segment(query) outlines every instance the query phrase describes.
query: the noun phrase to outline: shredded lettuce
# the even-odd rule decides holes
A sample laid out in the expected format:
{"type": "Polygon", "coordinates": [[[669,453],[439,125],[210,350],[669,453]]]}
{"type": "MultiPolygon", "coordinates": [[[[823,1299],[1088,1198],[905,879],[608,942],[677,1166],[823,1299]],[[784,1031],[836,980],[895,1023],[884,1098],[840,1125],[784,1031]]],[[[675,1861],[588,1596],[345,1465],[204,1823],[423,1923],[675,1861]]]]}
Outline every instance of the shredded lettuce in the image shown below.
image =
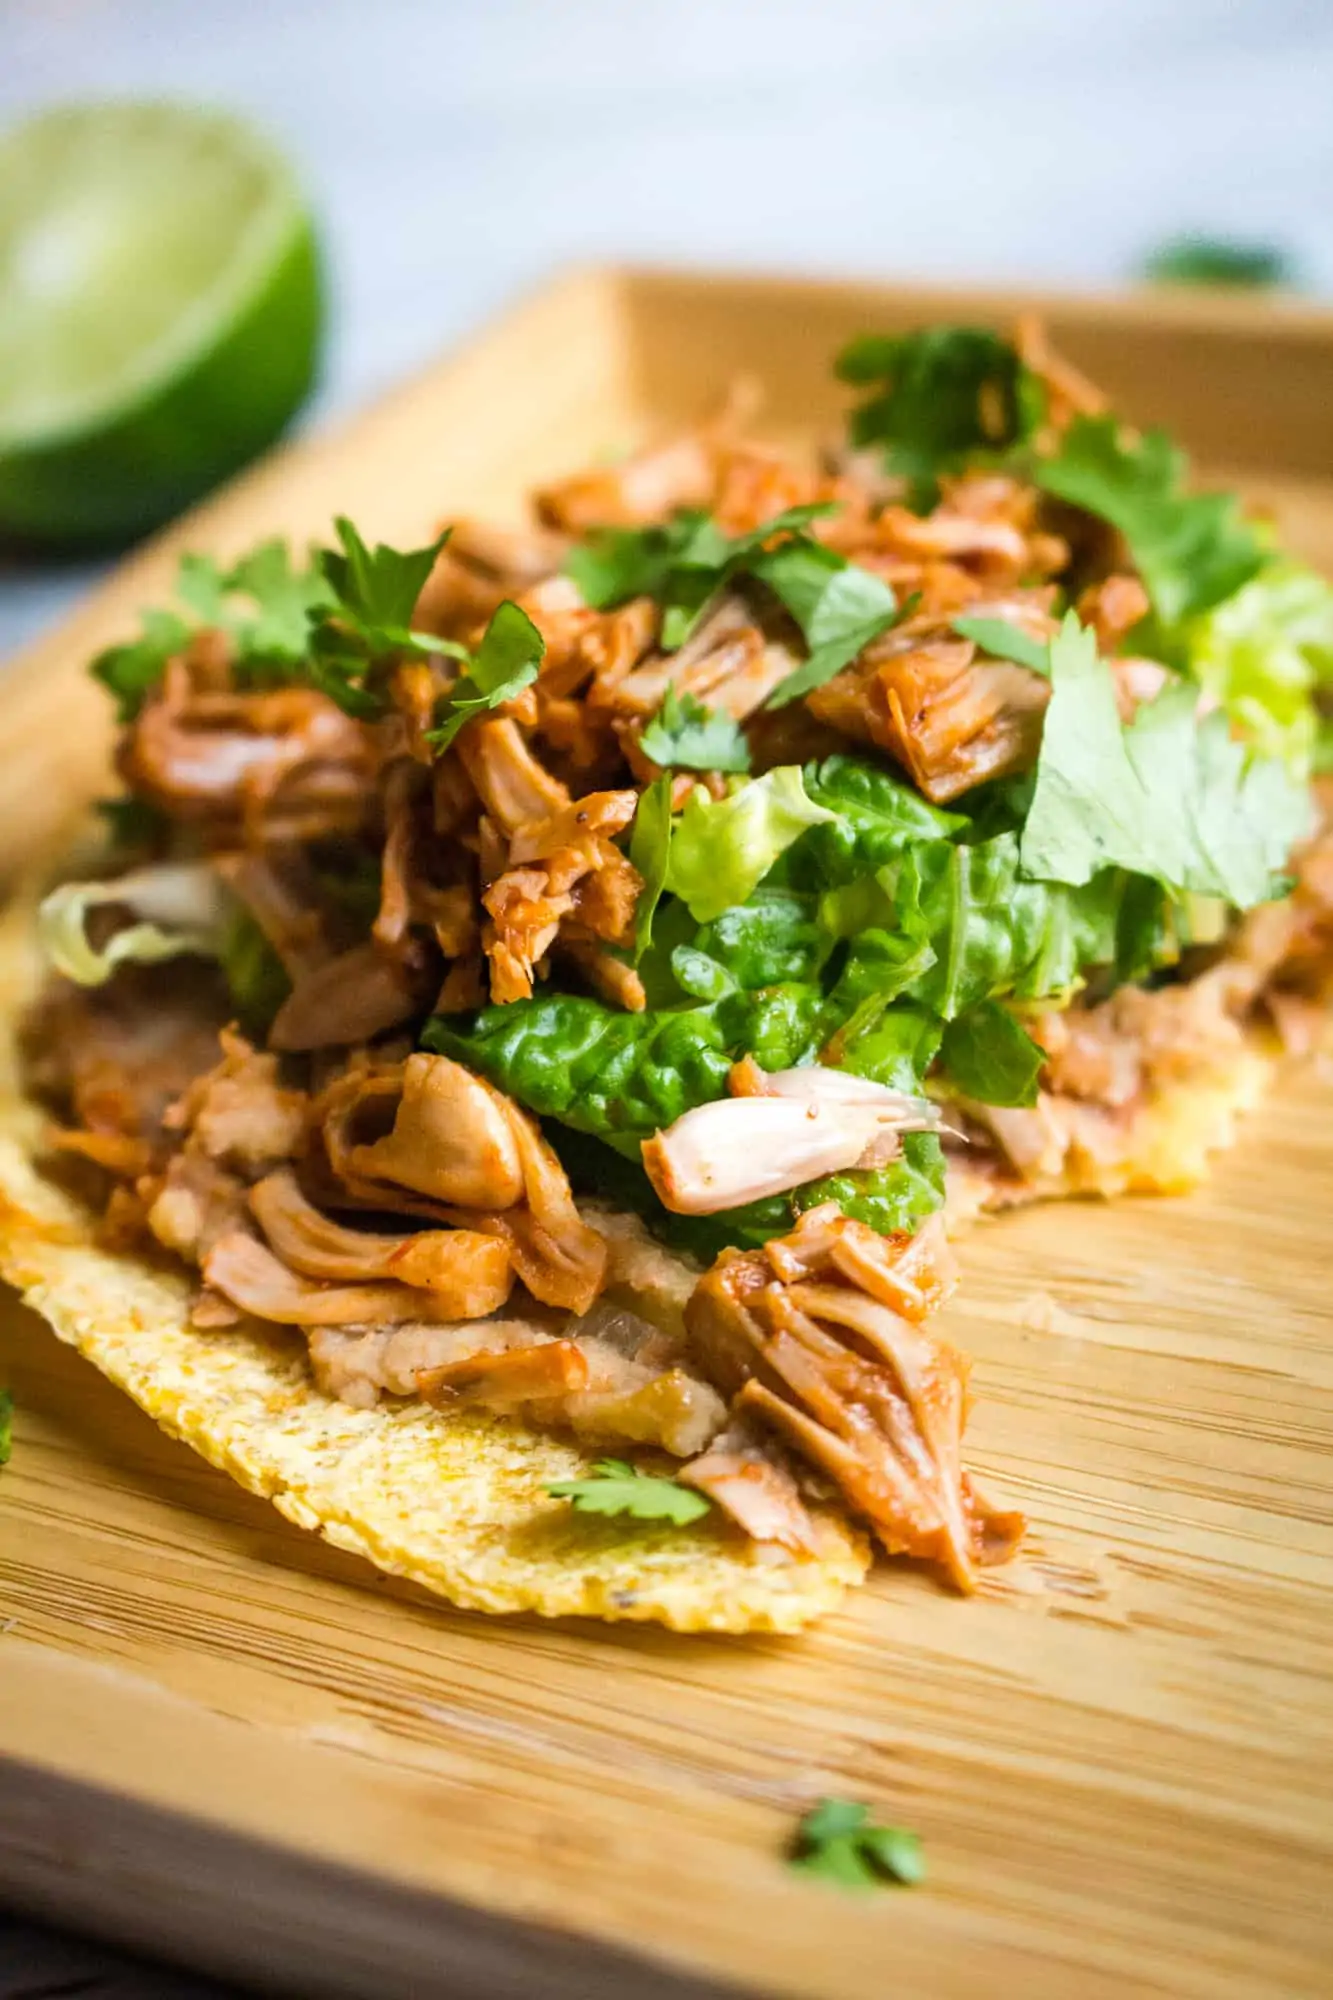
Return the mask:
{"type": "Polygon", "coordinates": [[[1038,1077],[1046,1058],[1044,1050],[1034,1042],[1011,1013],[996,1001],[986,1000],[951,1022],[945,1030],[941,1046],[941,1064],[953,1085],[966,1096],[999,1106],[1030,1106],[1036,1103],[1038,1077]]]}
{"type": "Polygon", "coordinates": [[[1276,560],[1235,593],[1185,625],[1180,646],[1189,672],[1222,705],[1260,755],[1282,758],[1295,772],[1305,773],[1315,758],[1320,721],[1314,697],[1319,689],[1333,685],[1333,585],[1316,573],[1293,561],[1276,560]]]}
{"type": "Polygon", "coordinates": [[[706,923],[746,900],[784,852],[812,825],[833,820],[834,812],[807,797],[799,766],[779,766],[742,786],[715,802],[703,787],[695,787],[671,836],[666,877],[666,889],[680,897],[698,923],[706,923]]]}
{"type": "Polygon", "coordinates": [[[218,957],[231,902],[214,869],[202,863],[149,867],[114,879],[65,883],[45,897],[37,914],[40,947],[56,971],[80,985],[94,987],[106,983],[122,963],[156,963],[187,954],[218,957]],[[88,918],[95,909],[124,908],[131,919],[94,945],[89,936],[88,918]]]}
{"type": "Polygon", "coordinates": [[[591,1134],[637,1159],[639,1141],[696,1106],[725,1095],[731,1063],[748,1053],[765,1069],[776,1070],[813,1060],[829,1032],[825,997],[819,985],[794,983],[726,994],[717,1002],[633,1013],[613,1009],[587,996],[553,993],[483,1010],[470,1022],[437,1016],[424,1031],[424,1046],[468,1064],[542,1116],[591,1134]]]}

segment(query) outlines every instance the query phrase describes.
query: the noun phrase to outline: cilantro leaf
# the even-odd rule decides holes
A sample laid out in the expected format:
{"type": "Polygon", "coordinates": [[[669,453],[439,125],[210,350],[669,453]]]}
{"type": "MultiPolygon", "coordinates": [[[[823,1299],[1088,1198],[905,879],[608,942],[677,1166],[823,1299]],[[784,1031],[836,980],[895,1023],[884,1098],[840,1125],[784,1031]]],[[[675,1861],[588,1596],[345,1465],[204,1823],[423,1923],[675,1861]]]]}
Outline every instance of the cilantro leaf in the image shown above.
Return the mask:
{"type": "Polygon", "coordinates": [[[312,616],[327,604],[329,592],[324,580],[315,568],[294,569],[287,544],[276,537],[259,545],[235,565],[226,581],[229,595],[249,598],[256,614],[240,628],[241,656],[295,662],[304,657],[312,616]]]}
{"type": "Polygon", "coordinates": [[[0,1467],[9,1463],[12,1451],[12,1422],[14,1406],[11,1394],[6,1390],[0,1388],[0,1467]]]}
{"type": "Polygon", "coordinates": [[[380,543],[371,550],[347,516],[337,516],[334,525],[341,549],[320,551],[319,567],[335,595],[339,612],[361,628],[398,631],[408,629],[418,598],[449,535],[446,530],[430,545],[414,550],[401,551],[380,543]]]}
{"type": "Polygon", "coordinates": [[[316,570],[294,568],[286,543],[276,539],[263,543],[228,571],[208,556],[190,552],[181,557],[174,589],[177,600],[191,616],[187,620],[174,611],[150,610],[143,615],[139,640],[104,650],[93,662],[91,671],[116,698],[121,722],[133,721],[149,692],[160,682],[170,659],[201,629],[217,629],[227,636],[238,679],[259,682],[291,678],[304,657],[311,617],[328,598],[327,587],[316,570]]]}
{"type": "Polygon", "coordinates": [[[1001,618],[960,616],[951,620],[951,628],[958,636],[971,640],[985,652],[993,657],[1012,661],[1049,679],[1049,643],[1036,639],[1013,621],[1001,618]]]}
{"type": "Polygon", "coordinates": [[[175,613],[151,609],[142,615],[139,639],[103,650],[91,663],[90,673],[116,698],[119,722],[128,723],[136,717],[146,697],[162,678],[169,660],[184,647],[191,635],[191,628],[175,613]]]}
{"type": "Polygon", "coordinates": [[[827,681],[901,616],[894,592],[883,580],[813,540],[803,539],[759,555],[752,565],[752,574],[774,591],[800,627],[811,652],[805,662],[777,685],[764,706],[779,709],[827,681]]]}
{"type": "Polygon", "coordinates": [[[410,623],[418,598],[450,531],[445,529],[431,545],[404,552],[382,544],[370,549],[350,520],[341,515],[334,520],[340,548],[319,550],[316,564],[330,595],[309,636],[308,678],[314,686],[355,719],[376,720],[386,712],[388,697],[382,685],[383,671],[402,653],[467,658],[466,649],[455,642],[413,630],[410,623]]]}
{"type": "Polygon", "coordinates": [[[704,1494],[678,1484],[673,1478],[650,1475],[626,1461],[608,1458],[596,1462],[587,1478],[556,1483],[546,1489],[551,1497],[568,1499],[576,1511],[605,1516],[623,1516],[642,1521],[665,1521],[683,1527],[709,1513],[711,1504],[704,1494]]]}
{"type": "Polygon", "coordinates": [[[449,746],[467,721],[514,698],[535,680],[546,648],[544,638],[529,616],[515,603],[506,599],[496,609],[466,670],[440,702],[435,727],[426,733],[426,741],[441,752],[449,746]]]}
{"type": "Polygon", "coordinates": [[[993,999],[981,1002],[946,1026],[940,1050],[941,1063],[956,1087],[966,1096],[999,1106],[1031,1106],[1037,1102],[1037,1080],[1047,1057],[1010,1012],[993,999]]]}
{"type": "Polygon", "coordinates": [[[710,709],[689,693],[679,696],[673,684],[667,690],[662,706],[640,738],[640,749],[663,770],[678,769],[744,773],[750,770],[749,744],[739,724],[723,711],[710,709]]]}
{"type": "Polygon", "coordinates": [[[1234,740],[1222,711],[1196,720],[1194,689],[1179,682],[1139,709],[1128,729],[1120,724],[1111,672],[1098,655],[1095,636],[1069,614],[1051,648],[1053,695],[1047,712],[1033,797],[1022,836],[1021,860],[1028,876],[1080,886],[1109,866],[1153,878],[1170,892],[1218,896],[1242,910],[1272,898],[1291,849],[1310,824],[1310,797],[1277,760],[1258,757],[1234,740]]]}
{"type": "Polygon", "coordinates": [[[773,590],[800,627],[811,656],[773,692],[766,706],[780,707],[827,680],[901,615],[890,586],[804,532],[815,519],[835,511],[835,502],[818,502],[791,507],[742,536],[728,537],[709,516],[698,512],[681,513],[670,524],[639,530],[604,530],[570,552],[564,567],[593,608],[607,609],[637,595],[652,595],[663,607],[661,646],[672,652],[686,642],[707,606],[726,583],[744,575],[773,590]]]}
{"type": "Polygon", "coordinates": [[[1005,450],[1029,437],[1043,413],[1044,397],[1037,379],[1022,364],[1012,344],[991,330],[963,325],[919,329],[902,336],[862,336],[843,349],[834,366],[840,381],[875,390],[851,415],[850,434],[855,446],[883,445],[888,469],[909,479],[911,505],[925,512],[938,500],[940,474],[960,469],[971,456],[1005,450]]]}
{"type": "Polygon", "coordinates": [[[630,861],[643,879],[635,916],[635,961],[651,946],[655,913],[665,889],[669,870],[672,833],[672,781],[669,773],[664,773],[640,794],[632,828],[629,852],[630,861]]]}
{"type": "Polygon", "coordinates": [[[1161,430],[1149,431],[1137,440],[1125,438],[1114,418],[1079,416],[1070,423],[1054,456],[1038,459],[1032,471],[1037,484],[1053,495],[1107,521],[1124,536],[1161,625],[1169,628],[1231,596],[1259,572],[1268,557],[1258,534],[1242,516],[1235,496],[1219,493],[1194,493],[1187,491],[1188,459],[1161,430]]]}
{"type": "MultiPolygon", "coordinates": [[[[729,537],[710,516],[699,510],[682,510],[671,522],[638,530],[602,530],[575,547],[566,558],[565,572],[577,584],[587,603],[596,609],[609,609],[640,595],[650,595],[663,606],[661,642],[664,651],[675,651],[686,641],[707,604],[731,577],[753,570],[773,538],[799,536],[816,519],[835,511],[835,502],[819,502],[790,507],[741,536],[729,537]]],[[[832,559],[845,567],[843,558],[832,559]]]]}
{"type": "Polygon", "coordinates": [[[847,1889],[863,1889],[891,1881],[910,1886],[920,1883],[926,1875],[920,1839],[908,1830],[871,1823],[867,1807],[847,1801],[824,1799],[800,1821],[790,1858],[791,1866],[847,1889]]]}

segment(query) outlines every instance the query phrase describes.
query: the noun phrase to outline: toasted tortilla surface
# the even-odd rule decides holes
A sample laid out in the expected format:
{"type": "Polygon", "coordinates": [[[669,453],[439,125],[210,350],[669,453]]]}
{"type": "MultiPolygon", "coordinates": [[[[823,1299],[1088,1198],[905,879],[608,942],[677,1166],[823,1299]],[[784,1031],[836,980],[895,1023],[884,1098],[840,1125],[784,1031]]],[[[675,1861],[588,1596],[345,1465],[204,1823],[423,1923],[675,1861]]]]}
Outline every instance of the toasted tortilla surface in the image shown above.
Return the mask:
{"type": "MultiPolygon", "coordinates": [[[[547,1495],[549,1484],[583,1476],[600,1454],[510,1419],[398,1401],[360,1410],[323,1395],[313,1382],[300,1333],[254,1326],[199,1331],[189,1324],[190,1279],[184,1271],[99,1246],[93,1216],[38,1172],[44,1118],[19,1090],[13,1036],[22,1009],[42,976],[27,909],[12,909],[0,923],[0,1270],[54,1330],[166,1429],[297,1524],[468,1609],[660,1622],[680,1631],[793,1632],[837,1606],[847,1586],[864,1580],[871,1560],[868,1542],[838,1511],[817,1511],[824,1544],[817,1558],[797,1561],[758,1547],[715,1515],[685,1529],[585,1516],[547,1495]]],[[[1256,1047],[1206,1077],[1158,1093],[1135,1117],[1114,1160],[1075,1155],[1058,1177],[1001,1187],[962,1159],[950,1169],[950,1228],[989,1210],[1035,1199],[1140,1191],[1180,1192],[1205,1178],[1209,1154],[1234,1142],[1236,1117],[1260,1098],[1273,1062],[1256,1047]]]]}
{"type": "Polygon", "coordinates": [[[757,1546],[715,1514],[686,1528],[586,1516],[546,1494],[550,1484],[584,1475],[599,1454],[509,1419],[473,1412],[445,1413],[415,1401],[357,1409],[321,1394],[312,1379],[300,1333],[251,1326],[203,1332],[189,1325],[188,1274],[100,1247],[91,1215],[36,1171],[44,1119],[19,1093],[12,1037],[19,1013],[39,974],[25,913],[10,912],[0,926],[0,1020],[6,1043],[0,1083],[0,1272],[54,1330],[167,1430],[297,1524],[468,1609],[660,1622],[680,1631],[793,1632],[836,1606],[847,1586],[863,1580],[871,1561],[868,1541],[835,1512],[821,1511],[822,1553],[801,1561],[757,1546]]]}

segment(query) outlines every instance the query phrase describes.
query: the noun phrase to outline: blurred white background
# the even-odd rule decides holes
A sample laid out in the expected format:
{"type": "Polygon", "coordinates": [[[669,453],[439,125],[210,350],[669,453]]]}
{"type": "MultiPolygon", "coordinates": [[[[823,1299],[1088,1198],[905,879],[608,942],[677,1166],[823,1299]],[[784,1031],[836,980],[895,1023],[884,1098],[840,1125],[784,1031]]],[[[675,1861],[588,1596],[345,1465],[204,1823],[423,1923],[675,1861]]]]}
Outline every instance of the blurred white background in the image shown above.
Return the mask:
{"type": "MultiPolygon", "coordinates": [[[[364,399],[493,313],[511,294],[568,260],[615,256],[902,276],[1014,278],[1098,288],[1125,280],[1150,245],[1185,228],[1288,245],[1313,288],[1333,292],[1333,5],[1330,0],[631,0],[0,0],[0,126],[61,97],[172,93],[249,110],[295,155],[323,218],[336,295],[325,387],[307,422],[364,399]]],[[[0,656],[53,613],[83,577],[0,573],[0,656]]]]}

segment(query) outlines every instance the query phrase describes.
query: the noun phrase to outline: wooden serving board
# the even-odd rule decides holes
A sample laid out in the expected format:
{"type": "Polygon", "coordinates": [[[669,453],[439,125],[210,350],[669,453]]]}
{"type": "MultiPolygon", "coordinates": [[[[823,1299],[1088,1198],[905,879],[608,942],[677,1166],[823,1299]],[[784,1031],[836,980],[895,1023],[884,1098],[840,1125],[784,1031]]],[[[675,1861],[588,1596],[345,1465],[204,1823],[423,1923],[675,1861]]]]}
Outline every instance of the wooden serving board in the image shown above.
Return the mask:
{"type": "MultiPolygon", "coordinates": [[[[0,1363],[18,1402],[13,1461],[0,1477],[0,1890],[12,1903],[283,1988],[393,1996],[686,1996],[729,1990],[817,1999],[1323,1995],[1333,1979],[1333,1246],[1333,1082],[1315,1066],[1289,1075],[1204,1195],[1052,1209],[992,1224],[969,1237],[949,1334],[977,1357],[970,1456],[989,1489],[1032,1515],[1025,1555],[963,1603],[908,1568],[883,1566],[842,1613],[802,1640],[729,1641],[460,1615],[300,1533],[174,1442],[13,1305],[0,1323],[0,1363]],[[931,1873],[923,1889],[850,1897],[789,1873],[779,1857],[795,1816],[822,1793],[856,1797],[924,1834],[931,1873]]],[[[0,859],[17,867],[101,781],[109,724],[82,664],[164,589],[181,546],[232,552],[265,532],[320,533],[336,509],[385,538],[412,537],[451,512],[511,513],[530,482],[697,410],[740,365],[766,378],[777,432],[834,416],[827,356],[851,332],[937,318],[1007,315],[1014,298],[611,273],[568,279],[343,434],[280,455],[145,551],[4,679],[0,859]]],[[[1333,321],[1305,309],[1188,299],[1048,304],[1056,337],[1139,418],[1168,420],[1207,458],[1271,500],[1306,554],[1333,563],[1333,321]]]]}

